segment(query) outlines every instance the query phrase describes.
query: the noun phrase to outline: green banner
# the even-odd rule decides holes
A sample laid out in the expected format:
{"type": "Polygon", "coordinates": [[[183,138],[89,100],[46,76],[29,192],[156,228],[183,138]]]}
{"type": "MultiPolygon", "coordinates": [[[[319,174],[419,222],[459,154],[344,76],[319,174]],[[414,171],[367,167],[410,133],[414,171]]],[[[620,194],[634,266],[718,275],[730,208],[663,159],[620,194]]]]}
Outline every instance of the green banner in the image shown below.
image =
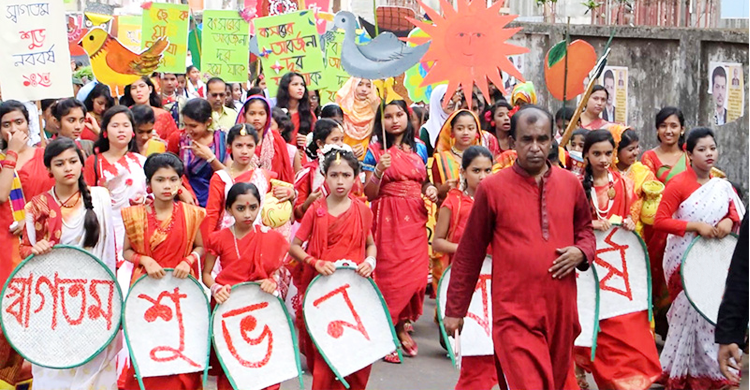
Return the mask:
{"type": "Polygon", "coordinates": [[[254,24],[258,39],[258,45],[262,55],[262,62],[269,92],[271,96],[276,96],[278,85],[283,75],[292,71],[302,74],[309,90],[316,90],[326,87],[323,56],[313,11],[304,11],[255,19],[254,24]]]}
{"type": "Polygon", "coordinates": [[[203,13],[203,32],[201,66],[201,71],[222,79],[227,82],[246,82],[248,78],[249,44],[249,24],[235,11],[208,10],[203,13]]]}
{"type": "Polygon", "coordinates": [[[343,68],[341,64],[341,57],[342,45],[345,35],[343,31],[335,31],[326,34],[325,51],[325,66],[326,88],[320,91],[321,106],[331,102],[335,102],[335,96],[337,92],[350,77],[343,68]]]}
{"type": "Polygon", "coordinates": [[[148,9],[143,11],[141,48],[148,48],[160,37],[167,37],[169,41],[169,46],[164,53],[158,72],[184,73],[186,68],[187,47],[188,41],[189,5],[157,3],[152,3],[148,9]]]}

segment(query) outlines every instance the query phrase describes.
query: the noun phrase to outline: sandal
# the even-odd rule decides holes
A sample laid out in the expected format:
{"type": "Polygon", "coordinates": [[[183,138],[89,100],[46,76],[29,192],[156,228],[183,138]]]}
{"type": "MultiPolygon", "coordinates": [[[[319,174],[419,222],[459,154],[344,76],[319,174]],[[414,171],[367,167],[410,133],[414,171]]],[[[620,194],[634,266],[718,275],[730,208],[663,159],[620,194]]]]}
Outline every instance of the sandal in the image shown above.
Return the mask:
{"type": "Polygon", "coordinates": [[[418,347],[415,341],[406,332],[406,339],[401,341],[402,349],[405,355],[411,357],[416,357],[418,353],[418,347]]]}
{"type": "Polygon", "coordinates": [[[584,373],[582,374],[576,374],[576,378],[577,382],[578,385],[581,390],[586,390],[590,388],[590,386],[588,382],[587,383],[586,374],[584,373]]]}
{"type": "Polygon", "coordinates": [[[398,353],[394,351],[394,352],[388,354],[382,359],[386,362],[396,364],[400,364],[401,362],[398,353]]]}
{"type": "Polygon", "coordinates": [[[404,324],[404,331],[405,331],[410,334],[414,333],[414,329],[413,325],[410,321],[406,321],[404,324]]]}

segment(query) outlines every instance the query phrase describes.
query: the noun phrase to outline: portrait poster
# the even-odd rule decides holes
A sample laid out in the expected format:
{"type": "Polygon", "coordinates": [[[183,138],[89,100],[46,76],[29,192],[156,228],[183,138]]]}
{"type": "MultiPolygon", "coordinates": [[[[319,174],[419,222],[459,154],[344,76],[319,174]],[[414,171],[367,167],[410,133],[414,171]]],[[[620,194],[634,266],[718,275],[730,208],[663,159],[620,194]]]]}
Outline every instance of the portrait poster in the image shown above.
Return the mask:
{"type": "Polygon", "coordinates": [[[605,87],[608,93],[608,99],[606,105],[601,114],[602,118],[609,122],[624,124],[628,124],[628,68],[620,66],[606,66],[599,80],[599,84],[605,87]]]}
{"type": "Polygon", "coordinates": [[[745,98],[744,93],[744,78],[743,65],[740,63],[716,62],[710,62],[708,72],[708,84],[709,88],[708,93],[712,96],[709,120],[715,125],[719,126],[731,122],[744,115],[745,98]]]}

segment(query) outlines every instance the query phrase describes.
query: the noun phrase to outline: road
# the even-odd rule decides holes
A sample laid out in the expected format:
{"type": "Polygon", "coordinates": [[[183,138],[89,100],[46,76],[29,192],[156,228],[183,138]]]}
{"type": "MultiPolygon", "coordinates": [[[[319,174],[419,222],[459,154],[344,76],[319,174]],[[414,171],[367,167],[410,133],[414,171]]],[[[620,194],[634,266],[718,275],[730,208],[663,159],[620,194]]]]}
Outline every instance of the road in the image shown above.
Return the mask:
{"type": "MultiPolygon", "coordinates": [[[[435,308],[435,301],[431,299],[425,299],[424,314],[414,326],[415,330],[413,336],[419,347],[419,355],[414,358],[404,358],[403,364],[392,364],[379,361],[374,364],[368,385],[368,390],[412,390],[419,389],[442,390],[453,390],[458,378],[458,373],[453,367],[445,352],[441,347],[438,341],[438,329],[433,320],[433,315],[435,308]]],[[[743,359],[743,378],[740,390],[748,390],[748,364],[747,359],[743,359]]],[[[282,383],[282,390],[300,390],[297,379],[282,383]]],[[[311,389],[312,376],[306,371],[303,376],[304,383],[307,390],[311,389]]],[[[598,389],[590,375],[588,380],[592,390],[598,389]]],[[[215,385],[212,380],[206,390],[215,390],[215,385]]],[[[661,388],[654,385],[654,389],[661,388]]]]}

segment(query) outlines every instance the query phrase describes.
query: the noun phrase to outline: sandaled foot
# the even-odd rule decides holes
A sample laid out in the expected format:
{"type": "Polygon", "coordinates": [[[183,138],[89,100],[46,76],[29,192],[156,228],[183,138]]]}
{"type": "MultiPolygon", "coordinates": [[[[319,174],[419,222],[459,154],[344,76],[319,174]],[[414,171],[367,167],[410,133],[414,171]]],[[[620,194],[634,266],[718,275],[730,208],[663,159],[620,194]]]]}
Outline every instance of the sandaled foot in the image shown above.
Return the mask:
{"type": "Polygon", "coordinates": [[[397,352],[391,352],[382,359],[386,362],[396,364],[400,364],[401,362],[397,352]]]}

